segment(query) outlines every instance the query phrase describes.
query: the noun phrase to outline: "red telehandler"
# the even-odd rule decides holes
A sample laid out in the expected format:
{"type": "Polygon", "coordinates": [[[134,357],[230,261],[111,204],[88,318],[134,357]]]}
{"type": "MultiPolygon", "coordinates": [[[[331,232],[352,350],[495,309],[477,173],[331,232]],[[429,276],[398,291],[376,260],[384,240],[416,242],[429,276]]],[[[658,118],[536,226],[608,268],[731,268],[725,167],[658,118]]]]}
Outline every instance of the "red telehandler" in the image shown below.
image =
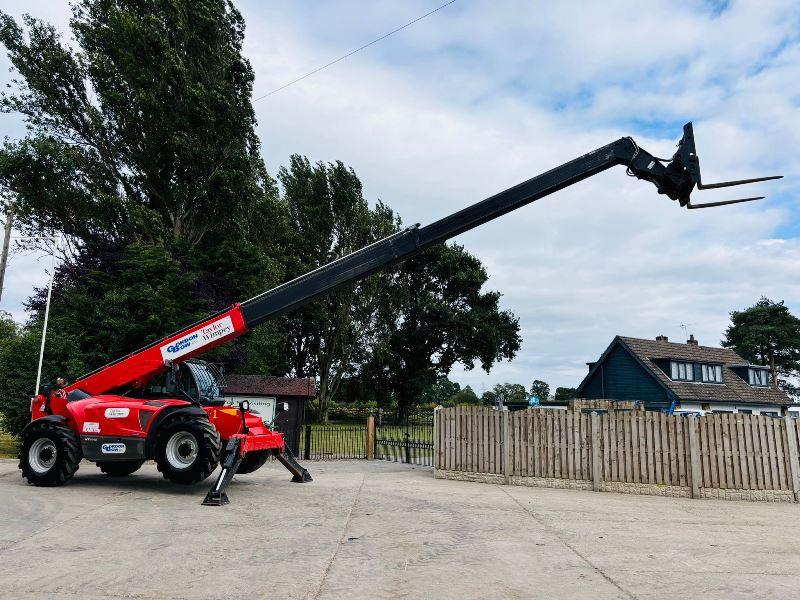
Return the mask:
{"type": "Polygon", "coordinates": [[[165,478],[179,484],[193,484],[208,478],[221,462],[221,472],[202,504],[219,506],[228,503],[226,488],[236,473],[249,473],[261,467],[270,455],[276,457],[292,474],[294,483],[312,481],[308,472],[296,462],[281,433],[244,402],[235,407],[226,403],[218,370],[195,357],[244,334],[261,323],[305,305],[340,286],[351,283],[529,203],[617,165],[625,166],[629,175],[655,184],[657,190],[690,210],[762,199],[757,197],[693,205],[690,200],[692,189],[718,188],[780,178],[776,176],[711,184],[702,184],[691,123],[686,124],[676,152],[671,159],[659,159],[638,146],[634,140],[627,136],[424,227],[412,226],[320,268],[173,333],[77,379],[74,383],[57,389],[45,385],[31,403],[32,420],[22,432],[19,459],[23,478],[35,486],[60,486],[74,475],[82,458],[93,461],[108,475],[123,476],[133,473],[151,458],[165,478]]]}

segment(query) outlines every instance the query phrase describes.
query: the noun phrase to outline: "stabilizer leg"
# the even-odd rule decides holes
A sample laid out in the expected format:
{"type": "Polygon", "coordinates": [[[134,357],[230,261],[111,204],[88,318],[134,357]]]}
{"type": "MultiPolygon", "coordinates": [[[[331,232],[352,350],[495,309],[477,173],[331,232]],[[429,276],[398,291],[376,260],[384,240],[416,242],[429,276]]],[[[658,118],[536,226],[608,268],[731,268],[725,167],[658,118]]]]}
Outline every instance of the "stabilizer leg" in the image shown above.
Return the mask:
{"type": "Polygon", "coordinates": [[[227,444],[220,462],[222,469],[215,484],[207,494],[202,504],[208,506],[222,506],[228,504],[229,500],[225,490],[232,480],[243,458],[240,451],[241,447],[241,440],[238,438],[231,438],[227,444]]]}
{"type": "Polygon", "coordinates": [[[298,463],[292,453],[288,446],[284,446],[284,451],[276,451],[275,455],[278,460],[292,473],[293,477],[291,481],[297,483],[305,483],[313,480],[309,472],[298,463]]]}

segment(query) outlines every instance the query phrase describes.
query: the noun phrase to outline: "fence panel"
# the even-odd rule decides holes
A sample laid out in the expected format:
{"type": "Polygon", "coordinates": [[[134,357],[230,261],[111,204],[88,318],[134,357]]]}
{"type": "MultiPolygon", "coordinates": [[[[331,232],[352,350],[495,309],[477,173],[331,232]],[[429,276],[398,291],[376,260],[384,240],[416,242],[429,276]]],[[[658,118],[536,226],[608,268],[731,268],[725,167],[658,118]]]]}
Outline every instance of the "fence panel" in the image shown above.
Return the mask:
{"type": "MultiPolygon", "coordinates": [[[[415,435],[410,448],[413,461],[428,465],[433,459],[433,439],[437,446],[435,460],[437,468],[460,471],[505,474],[504,457],[509,459],[509,474],[516,476],[581,480],[601,479],[607,481],[687,487],[695,496],[704,488],[800,492],[800,460],[797,455],[800,444],[800,429],[794,421],[747,414],[713,414],[691,419],[685,416],[631,411],[617,411],[596,415],[596,435],[592,434],[591,414],[576,411],[530,410],[506,413],[483,407],[456,407],[437,411],[436,432],[415,435]],[[507,440],[504,436],[504,418],[508,420],[507,440]]],[[[408,437],[382,438],[389,459],[403,460],[408,450],[408,437]]],[[[346,447],[333,454],[348,456],[346,447]]]]}

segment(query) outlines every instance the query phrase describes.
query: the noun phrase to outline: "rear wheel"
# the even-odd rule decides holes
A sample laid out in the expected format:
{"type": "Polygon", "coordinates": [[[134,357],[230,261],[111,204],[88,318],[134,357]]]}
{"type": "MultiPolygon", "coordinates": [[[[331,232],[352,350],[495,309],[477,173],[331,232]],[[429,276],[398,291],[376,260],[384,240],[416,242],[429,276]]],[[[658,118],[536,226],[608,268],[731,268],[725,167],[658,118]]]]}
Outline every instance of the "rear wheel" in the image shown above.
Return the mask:
{"type": "Polygon", "coordinates": [[[237,470],[237,474],[246,474],[254,472],[264,465],[270,455],[270,451],[267,450],[248,452],[242,460],[237,470]]]}
{"type": "Polygon", "coordinates": [[[103,473],[112,477],[116,477],[127,476],[137,471],[144,463],[144,461],[133,461],[128,460],[124,461],[120,461],[98,462],[96,463],[103,473]]]}
{"type": "Polygon", "coordinates": [[[221,444],[218,433],[208,420],[202,417],[189,415],[178,415],[162,426],[158,434],[155,457],[157,467],[166,479],[178,484],[193,484],[206,479],[216,468],[219,462],[221,444]]]}
{"type": "Polygon", "coordinates": [[[19,453],[19,467],[22,471],[22,475],[30,484],[49,487],[61,485],[71,478],[78,469],[81,458],[81,452],[78,436],[69,428],[61,424],[50,421],[46,421],[39,423],[34,423],[23,435],[19,453]]]}

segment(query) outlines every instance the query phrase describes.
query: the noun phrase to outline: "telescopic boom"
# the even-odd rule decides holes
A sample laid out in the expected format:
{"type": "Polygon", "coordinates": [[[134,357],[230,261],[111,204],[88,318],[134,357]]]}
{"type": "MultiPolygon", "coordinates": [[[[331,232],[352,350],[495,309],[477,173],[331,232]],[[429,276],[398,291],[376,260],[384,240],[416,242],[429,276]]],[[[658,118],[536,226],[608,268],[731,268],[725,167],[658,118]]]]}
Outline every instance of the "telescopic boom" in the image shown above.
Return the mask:
{"type": "Polygon", "coordinates": [[[320,296],[405,260],[434,245],[442,243],[460,234],[617,165],[626,166],[629,175],[653,183],[659,193],[679,202],[680,206],[691,209],[712,207],[761,199],[761,196],[696,205],[691,203],[690,196],[695,187],[702,189],[726,187],[780,178],[773,176],[711,184],[702,184],[691,123],[686,123],[676,154],[669,160],[657,158],[643,149],[630,137],[624,137],[426,226],[414,225],[357,251],[196,323],[81,377],[66,389],[70,391],[78,389],[92,395],[143,385],[150,377],[166,370],[171,366],[208,351],[245,333],[257,325],[308,304],[320,296]]]}

